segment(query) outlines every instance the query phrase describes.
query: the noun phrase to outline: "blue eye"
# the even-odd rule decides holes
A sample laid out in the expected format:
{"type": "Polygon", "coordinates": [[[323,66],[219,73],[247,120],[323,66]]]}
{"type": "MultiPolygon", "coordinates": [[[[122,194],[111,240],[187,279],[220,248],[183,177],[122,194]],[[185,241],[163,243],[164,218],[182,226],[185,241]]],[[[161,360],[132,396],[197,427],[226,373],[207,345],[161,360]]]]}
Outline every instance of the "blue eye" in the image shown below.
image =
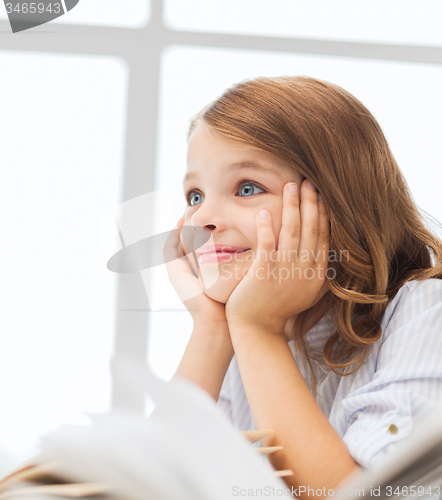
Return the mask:
{"type": "Polygon", "coordinates": [[[256,189],[261,190],[261,193],[265,191],[260,187],[254,183],[250,182],[245,182],[247,183],[242,184],[240,188],[240,193],[241,193],[246,197],[256,194],[260,194],[256,192],[256,189]]]}
{"type": "Polygon", "coordinates": [[[189,198],[190,204],[192,206],[196,205],[202,202],[202,200],[200,200],[204,197],[199,193],[197,192],[193,192],[189,198]],[[195,199],[196,196],[196,201],[195,199]]]}
{"type": "MultiPolygon", "coordinates": [[[[266,192],[266,190],[255,183],[246,179],[243,179],[237,184],[236,189],[240,193],[240,197],[248,197],[266,192]]],[[[193,190],[189,190],[184,193],[186,199],[190,206],[194,206],[199,204],[204,201],[204,196],[197,191],[193,190]]]]}

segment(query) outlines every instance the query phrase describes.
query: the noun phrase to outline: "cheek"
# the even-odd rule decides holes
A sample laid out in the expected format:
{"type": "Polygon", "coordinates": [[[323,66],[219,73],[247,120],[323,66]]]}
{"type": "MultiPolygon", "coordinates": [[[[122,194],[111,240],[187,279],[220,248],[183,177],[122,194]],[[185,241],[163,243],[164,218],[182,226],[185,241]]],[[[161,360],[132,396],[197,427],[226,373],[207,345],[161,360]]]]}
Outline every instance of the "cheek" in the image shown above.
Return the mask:
{"type": "MultiPolygon", "coordinates": [[[[253,210],[242,222],[242,231],[247,240],[251,242],[255,250],[258,244],[257,229],[257,214],[260,210],[253,210]]],[[[272,228],[276,244],[278,241],[282,223],[282,199],[280,203],[275,202],[270,205],[268,203],[260,208],[264,208],[270,212],[272,228]]]]}

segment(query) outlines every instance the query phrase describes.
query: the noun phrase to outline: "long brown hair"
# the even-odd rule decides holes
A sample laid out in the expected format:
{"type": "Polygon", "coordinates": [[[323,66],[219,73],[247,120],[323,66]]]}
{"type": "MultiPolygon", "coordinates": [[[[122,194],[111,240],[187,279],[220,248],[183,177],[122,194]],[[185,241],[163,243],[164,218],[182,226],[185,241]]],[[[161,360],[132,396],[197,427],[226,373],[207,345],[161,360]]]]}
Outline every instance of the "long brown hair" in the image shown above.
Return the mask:
{"type": "Polygon", "coordinates": [[[301,333],[305,322],[314,315],[318,307],[327,306],[336,329],[324,345],[323,357],[330,369],[342,376],[350,375],[358,370],[364,361],[370,346],[382,336],[381,322],[387,305],[407,281],[434,278],[442,279],[442,240],[426,227],[421,213],[416,205],[379,124],[367,108],[355,97],[337,85],[314,78],[282,76],[273,78],[263,77],[242,81],[232,86],[192,118],[188,133],[188,138],[201,119],[210,128],[228,138],[270,153],[285,160],[298,173],[312,181],[325,200],[330,222],[330,254],[348,257],[329,260],[328,267],[333,269],[335,278],[329,280],[330,290],[317,305],[299,314],[293,327],[293,337],[306,358],[313,378],[315,396],[316,385],[312,368],[301,333]],[[340,371],[358,362],[352,371],[340,371]]]}

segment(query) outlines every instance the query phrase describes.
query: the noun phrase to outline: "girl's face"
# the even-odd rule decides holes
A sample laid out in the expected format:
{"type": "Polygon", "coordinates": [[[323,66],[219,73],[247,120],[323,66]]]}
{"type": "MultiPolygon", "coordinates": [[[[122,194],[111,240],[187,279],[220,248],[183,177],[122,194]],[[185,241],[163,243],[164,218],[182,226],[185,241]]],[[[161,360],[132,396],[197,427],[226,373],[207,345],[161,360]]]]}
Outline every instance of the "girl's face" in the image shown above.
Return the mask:
{"type": "MultiPolygon", "coordinates": [[[[218,277],[215,283],[205,290],[206,295],[219,302],[226,303],[231,293],[243,278],[252,264],[257,248],[256,215],[262,209],[267,209],[270,213],[277,248],[282,221],[283,187],[287,182],[295,182],[300,186],[303,177],[297,173],[285,162],[272,154],[226,139],[200,122],[191,135],[188,143],[187,168],[183,189],[187,196],[188,205],[183,226],[201,226],[205,228],[204,232],[210,231],[214,244],[238,247],[244,250],[240,253],[228,254],[223,261],[211,254],[197,255],[205,249],[194,246],[201,272],[205,278],[214,272],[218,277]]],[[[198,274],[193,258],[189,255],[189,262],[196,275],[198,274]]],[[[186,241],[186,250],[189,254],[189,245],[186,241]]]]}

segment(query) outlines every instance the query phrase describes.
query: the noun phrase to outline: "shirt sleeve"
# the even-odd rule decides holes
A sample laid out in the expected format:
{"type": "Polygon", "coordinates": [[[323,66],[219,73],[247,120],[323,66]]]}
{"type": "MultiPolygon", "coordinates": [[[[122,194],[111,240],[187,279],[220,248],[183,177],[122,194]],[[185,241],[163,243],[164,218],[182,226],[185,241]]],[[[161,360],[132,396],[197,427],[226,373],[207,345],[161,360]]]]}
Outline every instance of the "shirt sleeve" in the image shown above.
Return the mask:
{"type": "Polygon", "coordinates": [[[231,395],[230,378],[230,374],[231,370],[229,366],[224,379],[216,405],[229,419],[233,423],[232,409],[231,404],[231,395]]]}
{"type": "Polygon", "coordinates": [[[342,400],[342,404],[347,420],[350,424],[343,438],[354,460],[363,467],[373,469],[387,455],[405,443],[415,424],[424,419],[428,413],[436,408],[442,408],[442,280],[432,278],[404,286],[398,301],[394,305],[394,310],[380,340],[381,346],[378,352],[376,370],[372,379],[342,400]]]}

